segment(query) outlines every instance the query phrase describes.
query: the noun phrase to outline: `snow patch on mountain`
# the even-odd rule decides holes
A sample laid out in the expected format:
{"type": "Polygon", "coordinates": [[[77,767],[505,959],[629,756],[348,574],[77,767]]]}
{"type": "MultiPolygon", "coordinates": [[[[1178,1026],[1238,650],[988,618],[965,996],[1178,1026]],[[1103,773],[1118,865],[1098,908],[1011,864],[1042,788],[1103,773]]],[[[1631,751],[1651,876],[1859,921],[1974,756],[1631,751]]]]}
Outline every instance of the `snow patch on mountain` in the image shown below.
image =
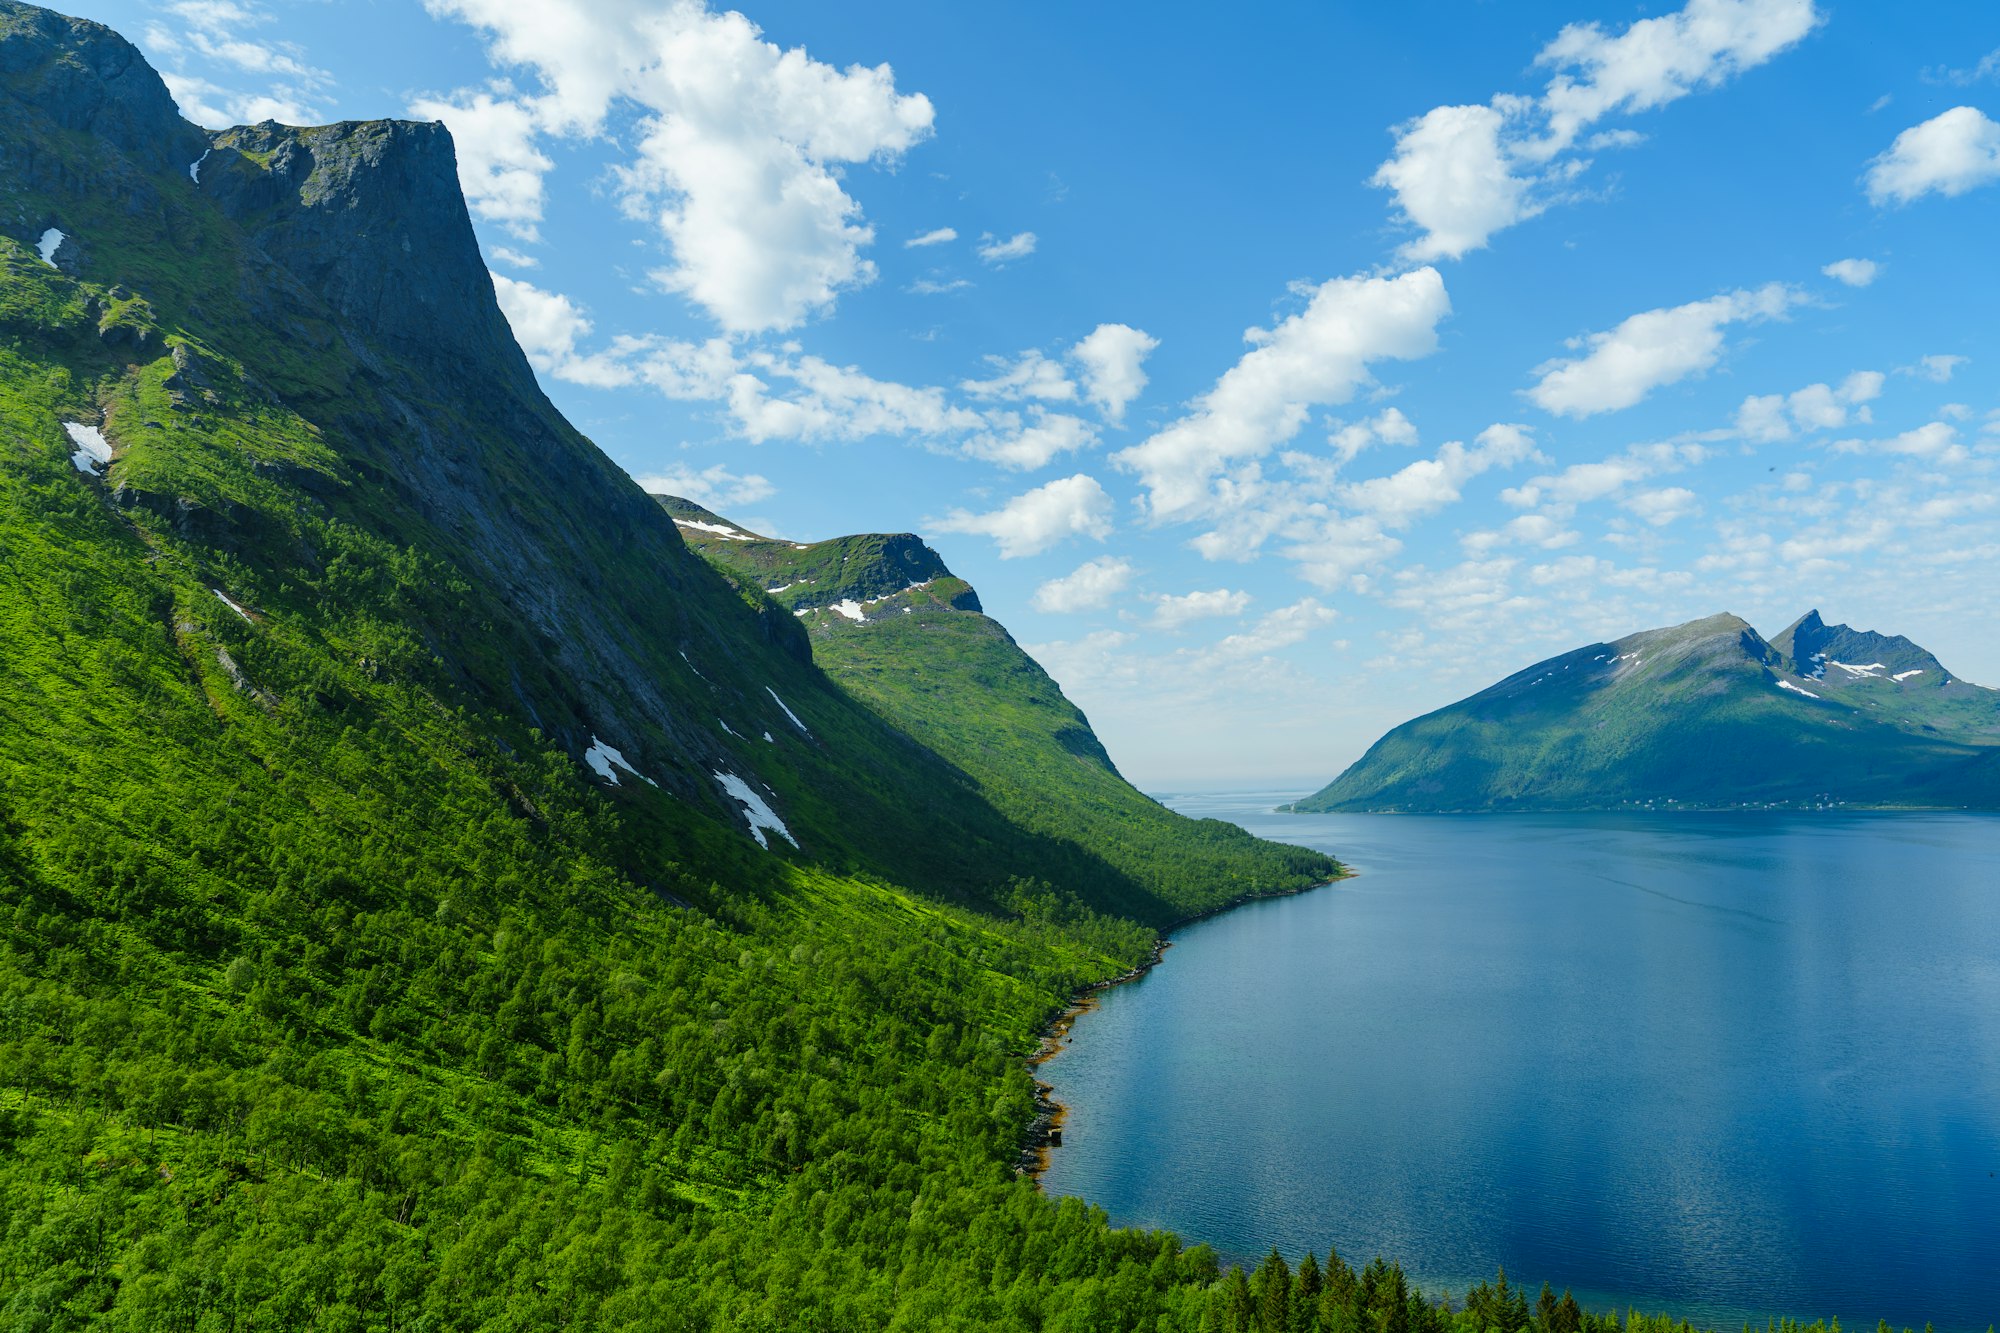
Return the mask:
{"type": "Polygon", "coordinates": [[[769,844],[765,830],[777,833],[796,848],[800,845],[784,823],[758,792],[737,776],[722,770],[717,770],[712,774],[729,796],[743,806],[743,813],[751,834],[760,846],[768,849],[769,844]]]}

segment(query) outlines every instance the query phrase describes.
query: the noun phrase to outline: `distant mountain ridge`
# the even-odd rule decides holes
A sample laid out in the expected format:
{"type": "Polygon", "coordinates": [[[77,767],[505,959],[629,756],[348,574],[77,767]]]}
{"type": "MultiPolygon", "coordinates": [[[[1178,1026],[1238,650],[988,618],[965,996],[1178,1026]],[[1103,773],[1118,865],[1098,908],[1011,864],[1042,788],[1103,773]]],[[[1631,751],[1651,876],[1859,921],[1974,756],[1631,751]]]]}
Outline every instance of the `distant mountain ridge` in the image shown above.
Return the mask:
{"type": "MultiPolygon", "coordinates": [[[[1082,712],[1000,623],[984,613],[976,591],[915,534],[857,534],[804,543],[762,536],[680,496],[655,496],[693,550],[711,562],[752,605],[778,609],[806,633],[813,661],[846,693],[954,765],[1007,819],[1050,838],[1078,843],[1170,893],[1196,890],[1235,896],[1269,885],[1306,883],[1328,867],[1303,849],[1259,842],[1232,823],[1180,817],[1127,783],[1082,712]]],[[[1123,909],[1141,910],[1146,903],[1111,900],[1123,909]]]]}
{"type": "Polygon", "coordinates": [[[1840,804],[1876,808],[2000,808],[2000,692],[1963,681],[1908,638],[1827,624],[1814,609],[1769,640],[1735,615],[1725,614],[1581,648],[1519,671],[1478,694],[1393,729],[1327,787],[1290,807],[1299,811],[1373,810],[1435,811],[1615,809],[1646,805],[1709,808],[1840,804]]]}

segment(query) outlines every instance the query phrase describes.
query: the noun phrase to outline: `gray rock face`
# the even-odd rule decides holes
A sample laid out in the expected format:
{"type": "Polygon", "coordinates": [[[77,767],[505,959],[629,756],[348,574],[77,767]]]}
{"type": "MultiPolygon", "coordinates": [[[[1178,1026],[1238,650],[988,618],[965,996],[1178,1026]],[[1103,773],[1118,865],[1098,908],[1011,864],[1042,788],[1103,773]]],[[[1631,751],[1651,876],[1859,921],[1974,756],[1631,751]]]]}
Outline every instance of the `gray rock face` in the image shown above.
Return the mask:
{"type": "Polygon", "coordinates": [[[532,392],[533,377],[496,302],[460,190],[452,138],[442,124],[372,120],[301,129],[268,122],[223,132],[203,170],[201,187],[270,256],[330,305],[346,324],[418,366],[494,369],[532,392]]]}
{"type": "Polygon", "coordinates": [[[11,0],[0,0],[0,85],[16,99],[34,104],[64,129],[86,132],[113,145],[135,162],[151,170],[183,169],[209,146],[206,133],[182,118],[163,81],[129,42],[108,27],[11,0]]]}

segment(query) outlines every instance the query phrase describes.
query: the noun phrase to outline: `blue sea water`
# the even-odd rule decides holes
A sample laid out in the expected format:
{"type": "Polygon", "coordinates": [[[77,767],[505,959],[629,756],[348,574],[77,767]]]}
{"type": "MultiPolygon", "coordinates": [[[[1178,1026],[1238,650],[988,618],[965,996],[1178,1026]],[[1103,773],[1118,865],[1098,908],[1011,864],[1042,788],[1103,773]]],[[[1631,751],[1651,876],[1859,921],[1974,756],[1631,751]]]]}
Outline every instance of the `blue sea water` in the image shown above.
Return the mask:
{"type": "Polygon", "coordinates": [[[1571,1287],[1592,1308],[1632,1304],[1729,1326],[1773,1314],[1982,1331],[2000,1315],[2000,821],[1973,815],[1300,816],[1272,814],[1278,795],[1173,798],[1174,807],[1338,854],[1360,873],[1339,886],[1237,909],[1178,931],[1161,967],[1104,995],[1042,1072],[1069,1113],[1043,1187],[1101,1204],[1117,1223],[1169,1229],[1243,1261],[1267,1251],[1395,1257],[1426,1291],[1459,1291],[1504,1264],[1512,1280],[1571,1287]]]}

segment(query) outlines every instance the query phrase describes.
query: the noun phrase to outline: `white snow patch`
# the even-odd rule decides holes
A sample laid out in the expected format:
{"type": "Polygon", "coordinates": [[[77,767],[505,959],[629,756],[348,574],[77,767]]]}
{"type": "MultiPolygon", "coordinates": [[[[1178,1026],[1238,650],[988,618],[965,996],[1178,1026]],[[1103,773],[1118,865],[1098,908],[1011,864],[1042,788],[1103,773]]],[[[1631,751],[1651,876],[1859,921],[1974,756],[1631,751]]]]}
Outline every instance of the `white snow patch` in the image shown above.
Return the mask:
{"type": "Polygon", "coordinates": [[[1829,664],[1848,673],[1850,679],[1865,678],[1881,678],[1874,674],[1885,669],[1885,664],[1879,663],[1863,665],[1852,665],[1833,660],[1829,664]]]}
{"type": "Polygon", "coordinates": [[[767,686],[767,691],[792,723],[803,733],[809,737],[813,736],[809,729],[784,702],[771,687],[767,686]]]}
{"type": "Polygon", "coordinates": [[[71,461],[80,473],[93,476],[112,461],[111,449],[100,428],[67,421],[63,427],[76,447],[71,454],[71,461]]]}
{"type": "Polygon", "coordinates": [[[802,579],[787,584],[765,589],[766,593],[773,595],[784,592],[793,587],[806,585],[810,583],[811,579],[802,579]]]}
{"type": "Polygon", "coordinates": [[[695,675],[705,681],[708,679],[693,663],[683,649],[679,654],[695,675]]]}
{"type": "Polygon", "coordinates": [[[254,623],[248,612],[239,604],[217,587],[210,590],[227,606],[237,614],[247,623],[254,623]]]}
{"type": "Polygon", "coordinates": [[[811,544],[807,544],[803,545],[795,544],[793,549],[800,551],[811,549],[811,544]]]}
{"type": "Polygon", "coordinates": [[[200,157],[190,164],[188,170],[191,181],[198,185],[200,181],[200,170],[207,157],[212,153],[212,149],[206,149],[200,157]]]}
{"type": "Polygon", "coordinates": [[[765,801],[761,795],[736,775],[718,769],[713,775],[730,797],[740,803],[751,834],[760,846],[768,849],[769,845],[764,830],[775,832],[797,848],[799,845],[784,823],[765,801]]]}
{"type": "Polygon", "coordinates": [[[858,622],[864,620],[864,613],[862,604],[852,599],[847,599],[833,604],[829,609],[845,617],[858,622]]]}
{"type": "Polygon", "coordinates": [[[720,536],[726,539],[747,541],[751,539],[748,535],[728,526],[696,521],[674,519],[675,523],[680,527],[709,533],[720,536]]]}
{"type": "Polygon", "coordinates": [[[718,723],[725,732],[731,736],[742,740],[741,735],[733,730],[725,719],[718,718],[718,723]]]}
{"type": "Polygon", "coordinates": [[[794,611],[795,618],[803,618],[813,613],[814,608],[802,608],[794,611]]]}
{"type": "Polygon", "coordinates": [[[769,731],[767,730],[762,733],[762,739],[767,743],[775,744],[775,740],[769,731]]]}
{"type": "Polygon", "coordinates": [[[1897,682],[1901,682],[1907,679],[1924,673],[1924,669],[1914,669],[1893,675],[1892,679],[1897,682]]]}
{"type": "Polygon", "coordinates": [[[1821,696],[1781,679],[1776,682],[1779,688],[1792,691],[1810,698],[1819,699],[1821,696]]]}
{"type": "Polygon", "coordinates": [[[593,734],[591,747],[584,755],[585,764],[612,785],[621,785],[615,769],[621,769],[657,788],[657,783],[641,774],[628,763],[620,751],[603,742],[593,734]]]}
{"type": "Polygon", "coordinates": [[[55,267],[54,256],[67,238],[65,233],[58,229],[51,227],[44,232],[40,238],[37,247],[40,258],[51,267],[55,267]]]}

